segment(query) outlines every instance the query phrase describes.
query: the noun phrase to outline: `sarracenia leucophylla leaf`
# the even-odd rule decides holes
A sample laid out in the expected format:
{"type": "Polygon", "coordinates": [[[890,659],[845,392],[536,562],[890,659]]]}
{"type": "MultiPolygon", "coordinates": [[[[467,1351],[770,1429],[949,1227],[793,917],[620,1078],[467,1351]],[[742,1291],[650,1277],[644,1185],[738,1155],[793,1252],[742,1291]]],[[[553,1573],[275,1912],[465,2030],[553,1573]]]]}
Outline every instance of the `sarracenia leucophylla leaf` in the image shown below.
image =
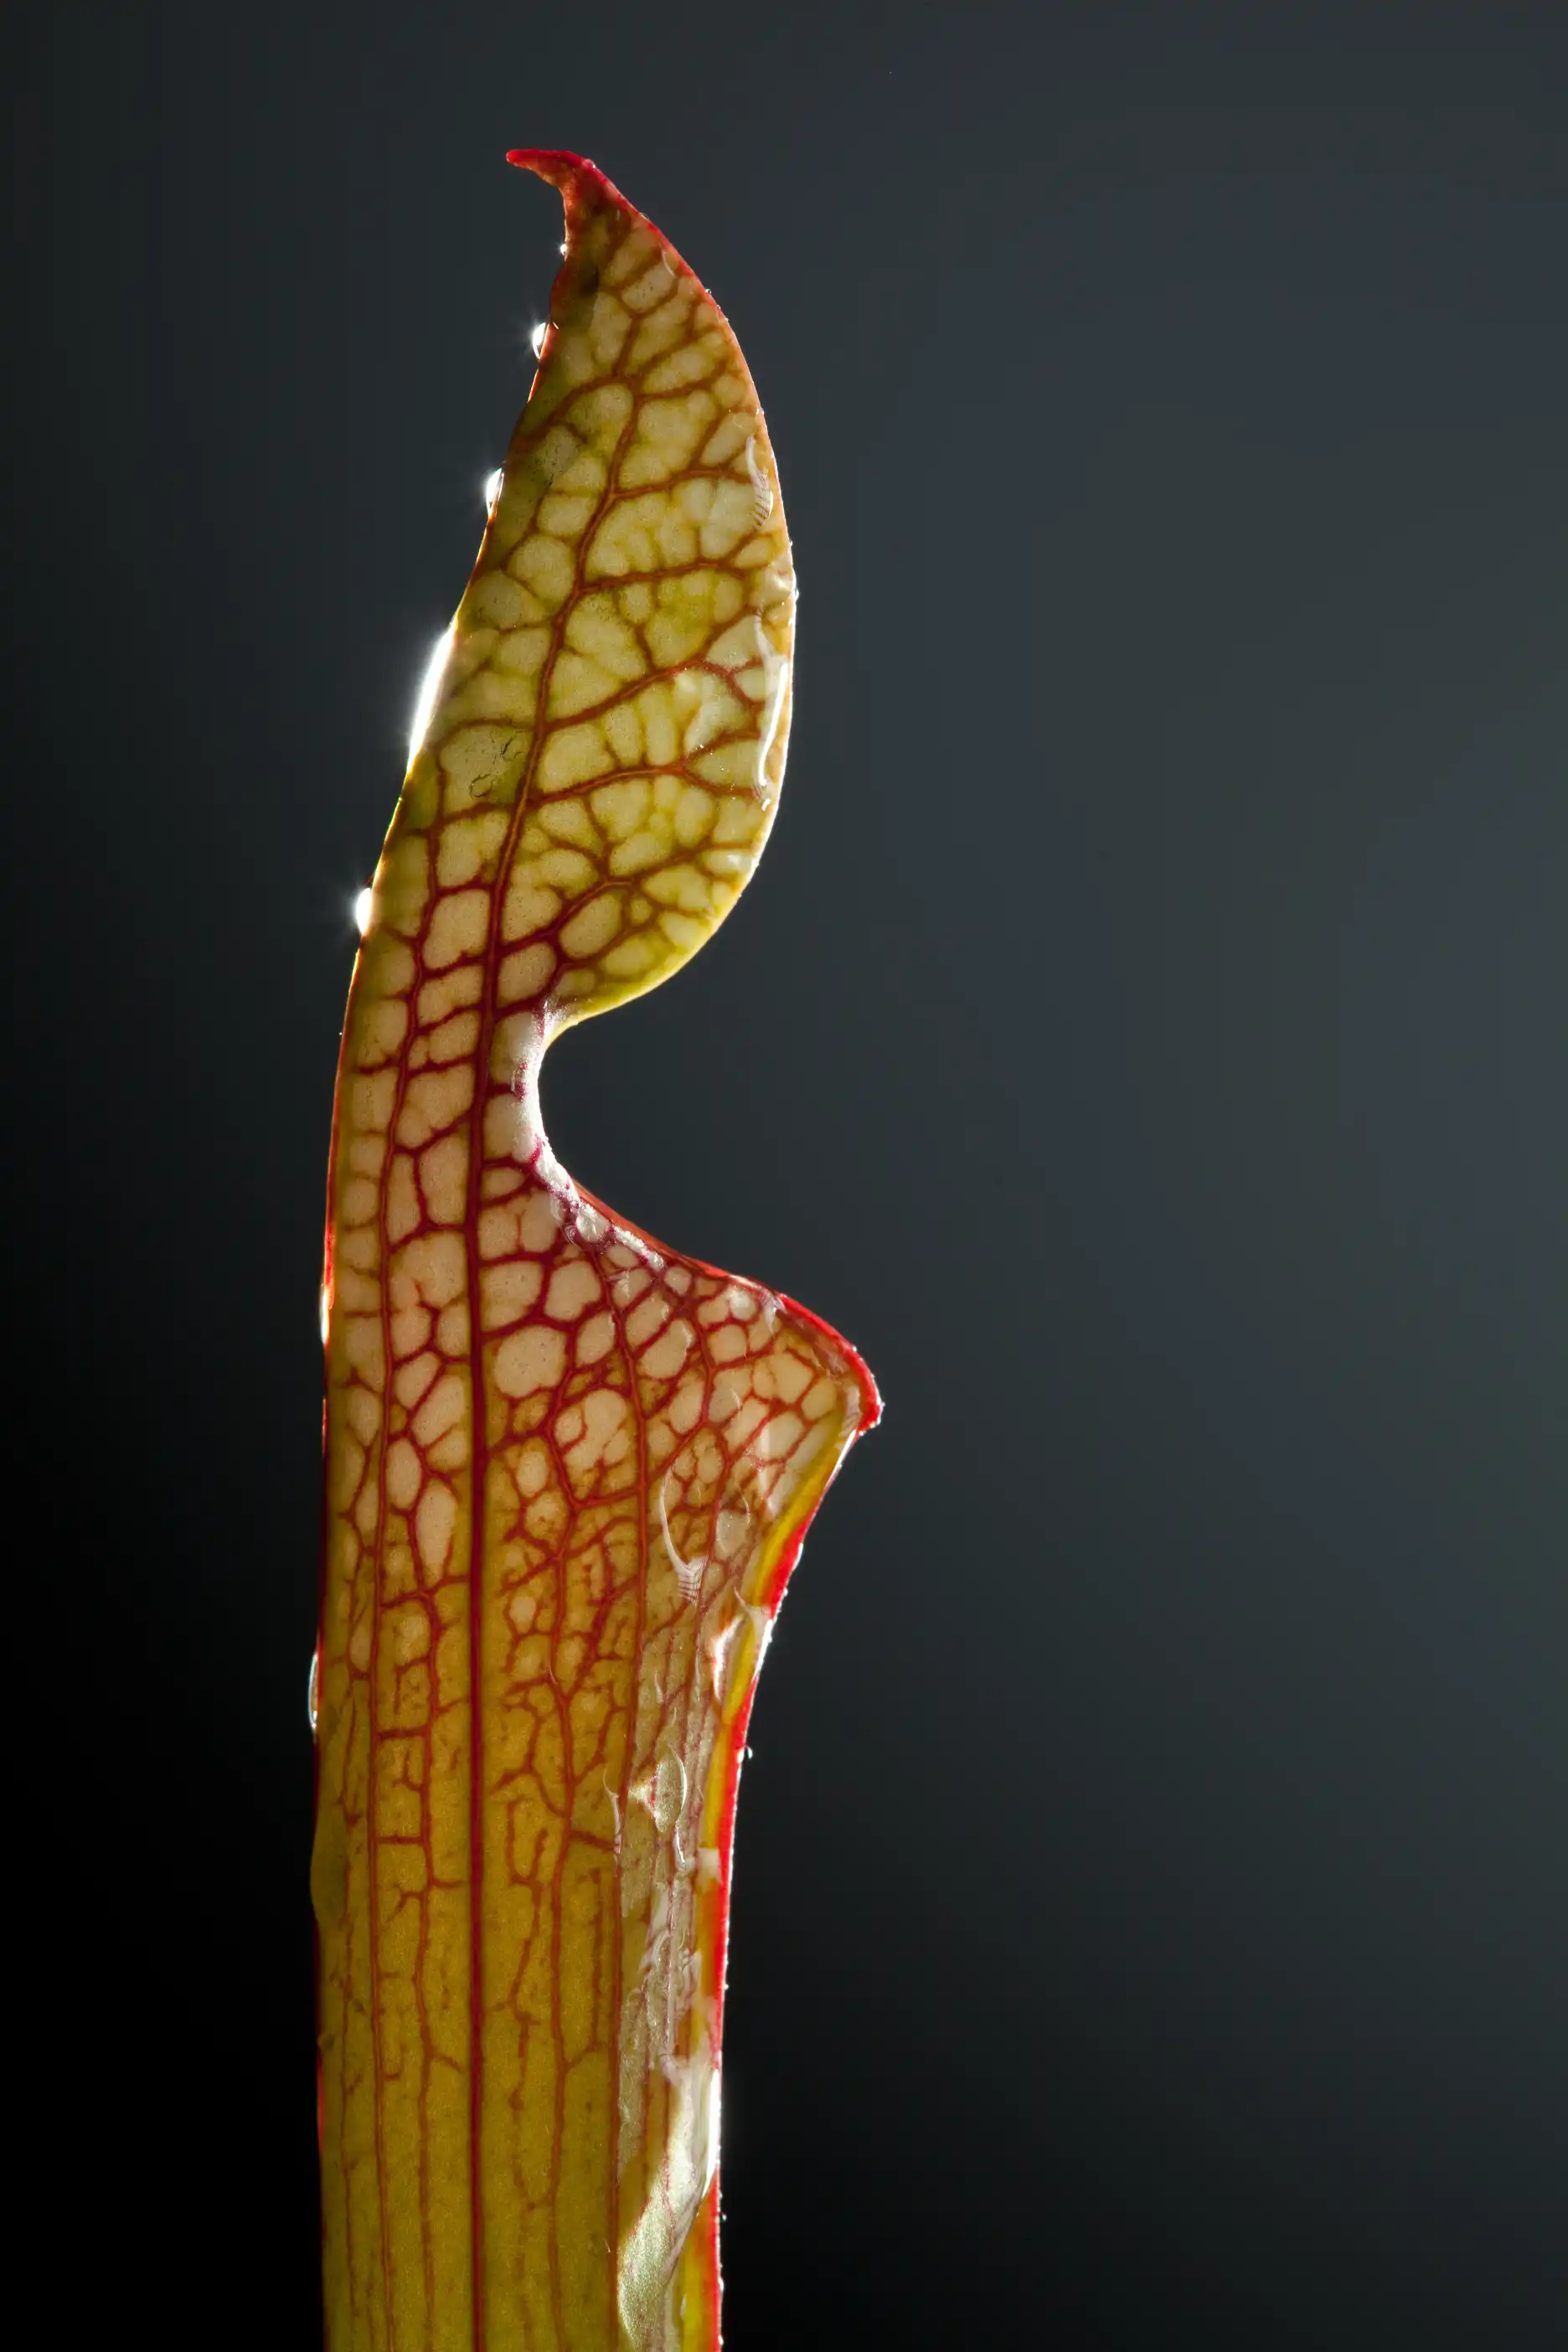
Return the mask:
{"type": "Polygon", "coordinates": [[[718,2079],[732,1811],[749,1704],[771,1622],[808,1519],[853,1439],[877,1418],[876,1389],[852,1348],[789,1300],[663,1248],[578,1190],[552,1154],[538,1117],[540,1059],[562,1029],[653,986],[695,952],[730,909],[763,847],[784,770],[795,585],[773,460],[751,379],[725,320],[681,258],[591,165],[562,153],[513,155],[563,193],[568,234],[536,378],[436,676],[379,866],[350,997],[336,1097],[324,1280],[327,1507],[317,1691],[321,2106],[327,2340],[331,2352],[710,2352],[718,2340],[718,2079]]]}

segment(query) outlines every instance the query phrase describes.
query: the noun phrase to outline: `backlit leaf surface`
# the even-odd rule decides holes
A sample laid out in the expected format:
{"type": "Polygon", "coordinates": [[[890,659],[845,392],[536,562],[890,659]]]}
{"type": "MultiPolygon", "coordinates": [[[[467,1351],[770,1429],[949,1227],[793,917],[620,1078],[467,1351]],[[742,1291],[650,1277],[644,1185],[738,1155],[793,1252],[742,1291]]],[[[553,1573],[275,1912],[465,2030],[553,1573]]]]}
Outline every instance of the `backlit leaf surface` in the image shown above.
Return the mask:
{"type": "Polygon", "coordinates": [[[351,995],[337,1089],[322,1307],[327,1355],[327,1517],[317,1692],[320,1792],[311,1884],[319,1927],[325,2300],[331,2352],[708,2351],[717,2341],[718,2070],[732,1809],[746,1715],[770,1624],[805,1524],[854,1436],[877,1416],[872,1381],[849,1346],[790,1301],[658,1246],[574,1186],[542,1134],[540,1058],[561,1028],[656,984],[694,952],[729,910],[761,853],[784,775],[795,585],[774,466],[751,378],[719,309],[656,229],[578,158],[516,156],[563,191],[569,233],[537,378],[443,654],[379,868],[351,995]]]}

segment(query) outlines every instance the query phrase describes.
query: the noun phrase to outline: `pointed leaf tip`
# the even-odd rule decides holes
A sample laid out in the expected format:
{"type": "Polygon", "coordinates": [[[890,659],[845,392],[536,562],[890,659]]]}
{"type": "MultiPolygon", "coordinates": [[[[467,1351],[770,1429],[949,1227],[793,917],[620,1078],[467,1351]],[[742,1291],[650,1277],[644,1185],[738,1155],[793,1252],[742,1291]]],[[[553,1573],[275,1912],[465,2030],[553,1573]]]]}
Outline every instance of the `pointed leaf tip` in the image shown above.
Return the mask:
{"type": "Polygon", "coordinates": [[[507,163],[530,172],[555,188],[562,196],[570,236],[574,222],[605,206],[616,207],[634,222],[644,218],[594,163],[569,151],[519,149],[507,152],[507,163]]]}
{"type": "Polygon", "coordinates": [[[624,203],[600,169],[590,160],[568,151],[519,149],[507,151],[506,163],[531,173],[563,194],[583,184],[613,195],[624,203]]]}

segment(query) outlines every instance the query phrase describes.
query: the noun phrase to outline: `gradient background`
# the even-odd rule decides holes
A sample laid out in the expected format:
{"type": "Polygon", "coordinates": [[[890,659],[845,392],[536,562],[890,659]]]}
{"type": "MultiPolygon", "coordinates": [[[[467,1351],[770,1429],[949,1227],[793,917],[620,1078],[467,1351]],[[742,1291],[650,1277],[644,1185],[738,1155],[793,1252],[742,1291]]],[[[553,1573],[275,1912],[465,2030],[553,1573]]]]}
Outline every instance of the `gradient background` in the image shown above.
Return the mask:
{"type": "Polygon", "coordinates": [[[67,2338],[306,2348],[317,2328],[305,1688],[316,1579],[321,1198],[353,898],[392,810],[418,673],[465,581],[556,260],[557,200],[501,164],[514,142],[586,151],[658,221],[728,307],[769,408],[804,583],[797,724],[780,829],[740,915],[672,987],[563,1044],[544,1089],[554,1143],[574,1173],[656,1234],[800,1296],[865,1349],[889,1407],[818,1521],[763,1680],[741,1810],[726,2079],[728,2335],[737,2352],[905,2347],[1546,2347],[1568,2321],[1564,1621],[1563,883],[1568,867],[1568,7],[852,6],[50,5],[6,12],[11,264],[7,608],[11,1332],[27,1372],[12,1425],[10,1670],[42,1715],[18,1769],[26,1977],[11,2041],[56,2070],[11,2145],[81,2236],[54,2290],[67,2338]]]}

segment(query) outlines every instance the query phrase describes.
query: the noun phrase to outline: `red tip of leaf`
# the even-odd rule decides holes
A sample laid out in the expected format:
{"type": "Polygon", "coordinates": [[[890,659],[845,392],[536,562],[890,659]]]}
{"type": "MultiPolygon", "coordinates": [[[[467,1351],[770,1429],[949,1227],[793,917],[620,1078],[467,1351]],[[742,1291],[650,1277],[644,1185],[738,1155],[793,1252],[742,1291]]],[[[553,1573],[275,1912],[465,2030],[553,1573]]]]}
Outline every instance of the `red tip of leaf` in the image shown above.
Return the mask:
{"type": "Polygon", "coordinates": [[[669,268],[687,277],[694,276],[689,268],[652,222],[634,206],[594,163],[569,151],[519,149],[507,152],[507,163],[531,172],[557,189],[563,198],[569,243],[580,225],[603,207],[612,207],[649,230],[658,240],[669,268]]]}
{"type": "Polygon", "coordinates": [[[531,171],[551,184],[560,188],[582,172],[602,177],[592,163],[567,151],[518,149],[507,152],[506,160],[510,164],[531,171]]]}
{"type": "Polygon", "coordinates": [[[507,163],[532,173],[560,192],[570,211],[574,201],[609,201],[633,211],[620,193],[593,162],[567,151],[518,149],[507,152],[507,163]]]}

